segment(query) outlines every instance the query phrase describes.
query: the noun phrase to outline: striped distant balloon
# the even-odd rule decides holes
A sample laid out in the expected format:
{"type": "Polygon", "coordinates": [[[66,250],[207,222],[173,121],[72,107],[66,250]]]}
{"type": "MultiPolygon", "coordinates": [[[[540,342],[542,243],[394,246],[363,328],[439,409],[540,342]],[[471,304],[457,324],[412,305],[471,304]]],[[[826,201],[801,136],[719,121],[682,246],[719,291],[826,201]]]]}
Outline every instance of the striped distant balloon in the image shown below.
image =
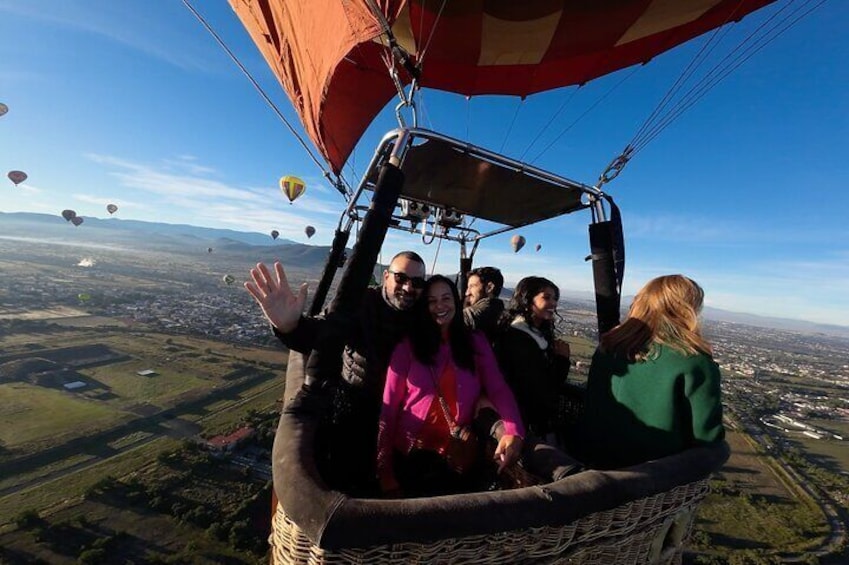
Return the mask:
{"type": "Polygon", "coordinates": [[[288,175],[281,178],[279,182],[280,189],[289,200],[291,204],[305,192],[306,186],[303,180],[295,176],[288,175]]]}

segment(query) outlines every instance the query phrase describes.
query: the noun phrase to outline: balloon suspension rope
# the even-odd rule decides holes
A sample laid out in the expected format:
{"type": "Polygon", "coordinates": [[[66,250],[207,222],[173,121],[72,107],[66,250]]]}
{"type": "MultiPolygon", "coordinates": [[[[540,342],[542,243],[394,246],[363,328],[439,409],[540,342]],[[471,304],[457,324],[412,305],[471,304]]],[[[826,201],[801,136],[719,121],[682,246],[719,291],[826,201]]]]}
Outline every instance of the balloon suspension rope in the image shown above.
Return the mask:
{"type": "Polygon", "coordinates": [[[332,174],[316,157],[303,139],[279,109],[240,61],[204,18],[191,4],[189,0],[181,0],[187,8],[213,37],[219,45],[223,49],[251,83],[260,95],[297,140],[314,163],[322,172],[324,177],[344,196],[348,198],[353,195],[353,191],[345,179],[340,174],[334,179],[332,174]]]}

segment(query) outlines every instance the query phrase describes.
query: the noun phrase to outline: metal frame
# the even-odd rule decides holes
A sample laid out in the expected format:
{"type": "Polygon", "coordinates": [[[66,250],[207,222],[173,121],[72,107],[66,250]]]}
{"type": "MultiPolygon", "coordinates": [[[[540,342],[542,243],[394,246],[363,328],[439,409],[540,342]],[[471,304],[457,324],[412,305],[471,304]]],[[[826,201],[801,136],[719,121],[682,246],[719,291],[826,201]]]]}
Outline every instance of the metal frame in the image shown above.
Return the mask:
{"type": "MultiPolygon", "coordinates": [[[[339,230],[349,231],[354,223],[363,220],[369,208],[369,202],[361,202],[366,191],[374,189],[374,173],[387,161],[398,167],[402,166],[408,151],[415,143],[430,140],[438,141],[479,159],[496,164],[507,169],[542,180],[553,186],[581,191],[586,197],[585,208],[590,208],[593,224],[607,220],[607,213],[604,206],[604,194],[600,189],[566,178],[463,141],[427,129],[403,127],[388,132],[381,140],[357,188],[348,200],[348,205],[340,217],[339,230]]],[[[423,240],[429,238],[428,243],[435,238],[459,242],[462,256],[466,257],[466,245],[471,242],[472,248],[468,258],[473,257],[481,240],[535,223],[539,220],[512,225],[505,225],[482,233],[464,222],[458,225],[444,226],[433,220],[428,230],[428,221],[414,223],[396,210],[392,213],[390,228],[411,233],[421,232],[423,240]]],[[[429,205],[435,210],[444,210],[439,203],[405,197],[408,201],[429,205]]],[[[566,213],[557,213],[546,219],[554,218],[566,213]]]]}

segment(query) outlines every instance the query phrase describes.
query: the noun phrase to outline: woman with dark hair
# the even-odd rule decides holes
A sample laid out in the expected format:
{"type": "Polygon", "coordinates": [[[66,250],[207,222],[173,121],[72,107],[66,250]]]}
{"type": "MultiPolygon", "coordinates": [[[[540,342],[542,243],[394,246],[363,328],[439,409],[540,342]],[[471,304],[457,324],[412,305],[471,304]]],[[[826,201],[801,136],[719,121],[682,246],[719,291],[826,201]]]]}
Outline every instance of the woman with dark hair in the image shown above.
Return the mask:
{"type": "Polygon", "coordinates": [[[544,277],[530,276],[519,281],[501,321],[502,330],[496,342],[496,351],[499,363],[516,398],[523,419],[530,433],[549,444],[557,446],[555,421],[560,391],[567,379],[570,363],[570,350],[568,342],[555,338],[554,321],[560,293],[557,285],[544,277]]]}
{"type": "Polygon", "coordinates": [[[462,306],[456,286],[449,278],[438,275],[427,280],[421,300],[416,304],[409,336],[394,349],[387,374],[379,425],[377,467],[381,489],[386,495],[429,496],[474,490],[471,468],[460,468],[452,456],[453,446],[470,435],[470,427],[478,400],[484,392],[504,420],[504,432],[494,453],[501,469],[517,460],[521,452],[524,430],[515,401],[500,372],[487,338],[482,333],[469,331],[462,320],[462,306]]]}
{"type": "Polygon", "coordinates": [[[713,361],[711,345],[702,337],[699,318],[704,296],[702,288],[692,280],[682,275],[668,275],[653,279],[637,293],[626,320],[602,336],[589,371],[582,440],[585,445],[584,457],[595,467],[617,468],[673,454],[693,446],[711,444],[724,438],[721,401],[719,366],[713,361]]]}

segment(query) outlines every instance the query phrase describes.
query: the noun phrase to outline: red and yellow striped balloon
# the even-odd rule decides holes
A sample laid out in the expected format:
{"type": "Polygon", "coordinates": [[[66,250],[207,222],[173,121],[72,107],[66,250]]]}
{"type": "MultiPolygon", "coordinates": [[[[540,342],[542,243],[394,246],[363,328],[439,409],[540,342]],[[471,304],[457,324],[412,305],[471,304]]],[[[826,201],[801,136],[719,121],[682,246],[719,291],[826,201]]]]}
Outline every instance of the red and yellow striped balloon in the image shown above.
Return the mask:
{"type": "Polygon", "coordinates": [[[280,178],[279,185],[281,190],[291,203],[303,194],[306,190],[306,186],[303,180],[295,176],[288,175],[280,178]]]}

